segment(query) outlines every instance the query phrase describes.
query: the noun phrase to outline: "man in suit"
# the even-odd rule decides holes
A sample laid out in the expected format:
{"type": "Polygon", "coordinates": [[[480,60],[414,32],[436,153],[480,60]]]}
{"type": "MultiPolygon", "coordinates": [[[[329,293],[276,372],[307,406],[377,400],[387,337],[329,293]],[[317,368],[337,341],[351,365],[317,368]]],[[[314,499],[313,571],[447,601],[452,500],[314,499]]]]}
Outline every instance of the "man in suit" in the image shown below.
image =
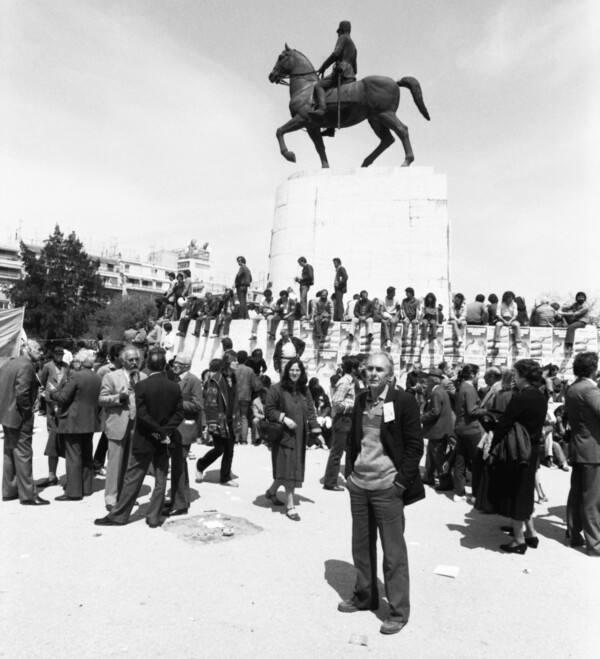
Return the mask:
{"type": "Polygon", "coordinates": [[[133,508],[150,465],[154,465],[155,485],[146,515],[146,523],[152,528],[157,528],[162,522],[161,516],[165,496],[168,467],[168,445],[171,441],[170,437],[184,419],[184,411],[181,391],[179,385],[168,380],[165,374],[166,363],[165,350],[155,349],[149,354],[147,365],[150,374],[148,378],[137,383],[135,387],[136,423],[133,435],[132,448],[130,453],[122,490],[115,505],[106,517],[94,520],[97,526],[118,526],[126,524],[133,508]]]}
{"type": "Polygon", "coordinates": [[[119,359],[122,368],[109,372],[103,377],[98,402],[104,412],[103,417],[103,430],[108,442],[108,458],[106,468],[106,476],[104,497],[107,510],[112,510],[122,486],[130,447],[130,438],[134,426],[136,413],[134,388],[137,383],[147,377],[145,373],[139,373],[139,366],[140,356],[138,350],[132,347],[122,349],[119,359]]]}
{"type": "Polygon", "coordinates": [[[34,421],[34,408],[39,384],[34,366],[41,358],[42,352],[38,343],[34,341],[28,341],[21,356],[12,358],[5,363],[0,370],[0,423],[3,427],[4,439],[2,494],[3,501],[7,501],[19,499],[22,505],[46,505],[50,503],[38,496],[32,473],[32,440],[34,421]]]}
{"type": "Polygon", "coordinates": [[[600,392],[595,381],[598,369],[598,354],[593,352],[583,352],[576,356],[573,363],[573,372],[578,378],[567,390],[565,401],[567,415],[571,430],[571,439],[569,443],[569,460],[572,466],[571,485],[567,503],[567,532],[572,548],[585,545],[589,556],[600,557],[600,392]]]}
{"type": "Polygon", "coordinates": [[[98,399],[102,380],[92,369],[94,362],[94,355],[92,351],[80,350],[73,359],[73,372],[59,388],[50,387],[50,399],[59,404],[58,423],[57,429],[64,443],[67,481],[64,494],[55,498],[56,501],[76,501],[92,494],[94,465],[93,460],[93,434],[99,431],[101,427],[98,399]]]}
{"type": "Polygon", "coordinates": [[[448,439],[453,433],[453,427],[452,408],[449,396],[442,384],[444,373],[439,369],[433,368],[429,370],[430,389],[421,418],[424,436],[428,439],[427,452],[424,483],[433,487],[436,473],[439,478],[442,474],[448,439]]]}
{"type": "Polygon", "coordinates": [[[376,610],[379,605],[376,553],[378,528],[384,556],[383,563],[385,588],[391,615],[382,624],[380,632],[384,634],[398,633],[408,621],[410,612],[408,559],[404,533],[404,506],[424,498],[425,492],[419,473],[419,463],[423,453],[423,439],[418,406],[414,398],[395,385],[393,361],[388,353],[374,353],[368,357],[366,368],[368,388],[357,396],[350,431],[346,464],[347,487],[350,494],[352,518],[352,553],[357,576],[353,597],[339,603],[338,610],[347,613],[363,610],[376,610]]]}
{"type": "Polygon", "coordinates": [[[273,356],[273,362],[275,369],[278,373],[282,373],[285,366],[289,360],[295,357],[301,358],[305,348],[305,342],[298,338],[290,335],[289,329],[285,327],[280,330],[281,339],[275,344],[273,356]]]}
{"type": "Polygon", "coordinates": [[[334,315],[333,320],[340,322],[344,320],[344,310],[343,297],[347,290],[347,285],[348,275],[346,270],[342,265],[340,258],[333,258],[333,264],[335,269],[334,288],[334,292],[333,296],[335,301],[334,310],[334,315]]]}
{"type": "Polygon", "coordinates": [[[184,418],[173,435],[169,450],[171,461],[171,486],[169,511],[166,515],[170,517],[187,514],[190,505],[189,486],[189,479],[187,462],[190,446],[196,439],[203,409],[203,390],[201,380],[190,372],[191,358],[183,354],[177,354],[173,364],[173,371],[175,375],[175,381],[181,390],[184,414],[184,418]]]}

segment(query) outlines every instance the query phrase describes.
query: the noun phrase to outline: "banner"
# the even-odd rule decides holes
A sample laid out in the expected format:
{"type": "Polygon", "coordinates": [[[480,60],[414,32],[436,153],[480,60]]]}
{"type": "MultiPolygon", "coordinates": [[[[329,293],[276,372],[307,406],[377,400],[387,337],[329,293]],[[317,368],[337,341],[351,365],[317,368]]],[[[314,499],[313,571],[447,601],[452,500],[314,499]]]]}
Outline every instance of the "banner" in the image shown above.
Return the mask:
{"type": "Polygon", "coordinates": [[[18,309],[0,310],[0,366],[9,358],[14,356],[18,356],[20,345],[20,338],[23,324],[24,308],[16,308],[18,309]]]}

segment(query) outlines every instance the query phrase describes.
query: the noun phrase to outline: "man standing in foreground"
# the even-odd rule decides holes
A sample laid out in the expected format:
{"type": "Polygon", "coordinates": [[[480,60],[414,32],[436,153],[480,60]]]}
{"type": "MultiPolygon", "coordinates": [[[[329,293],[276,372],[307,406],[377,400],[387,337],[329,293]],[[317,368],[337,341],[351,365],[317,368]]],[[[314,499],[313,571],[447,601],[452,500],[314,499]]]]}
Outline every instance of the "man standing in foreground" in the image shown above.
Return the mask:
{"type": "Polygon", "coordinates": [[[146,522],[152,529],[162,525],[161,514],[164,503],[168,468],[168,447],[170,436],[184,419],[184,412],[181,391],[179,385],[167,379],[164,372],[166,365],[165,350],[156,349],[149,354],[147,365],[151,375],[146,379],[135,384],[136,425],[133,435],[132,450],[130,454],[122,490],[111,512],[106,517],[95,520],[95,524],[101,526],[113,526],[124,525],[128,520],[142,485],[150,464],[154,465],[155,485],[146,515],[146,522]]]}
{"type": "Polygon", "coordinates": [[[234,286],[239,303],[239,317],[242,319],[248,319],[247,300],[247,292],[252,280],[252,276],[250,271],[246,264],[246,258],[240,255],[237,259],[237,263],[239,266],[239,270],[235,277],[234,286]]]}
{"type": "Polygon", "coordinates": [[[353,598],[339,602],[338,610],[347,613],[363,610],[376,610],[379,606],[376,553],[377,535],[378,528],[384,556],[383,562],[385,589],[390,609],[389,616],[382,624],[380,632],[384,634],[397,634],[408,622],[410,612],[408,558],[404,534],[404,506],[424,498],[424,487],[419,474],[419,463],[423,453],[423,439],[418,406],[414,398],[395,386],[393,361],[387,353],[377,353],[370,355],[366,365],[368,389],[357,396],[349,438],[346,465],[347,486],[350,494],[352,518],[352,552],[357,575],[353,598]]]}
{"type": "Polygon", "coordinates": [[[572,466],[571,485],[567,503],[567,522],[568,536],[572,547],[586,546],[588,555],[600,557],[600,392],[595,381],[598,368],[598,354],[593,352],[583,352],[574,357],[573,372],[578,378],[567,390],[565,404],[572,435],[569,444],[569,460],[572,466]]]}
{"type": "Polygon", "coordinates": [[[3,502],[18,499],[22,505],[46,505],[50,503],[38,496],[32,474],[32,440],[34,421],[34,406],[38,389],[38,381],[34,365],[41,358],[42,354],[39,343],[29,340],[21,356],[12,358],[0,368],[0,423],[3,427],[4,435],[4,447],[2,493],[3,502]]]}

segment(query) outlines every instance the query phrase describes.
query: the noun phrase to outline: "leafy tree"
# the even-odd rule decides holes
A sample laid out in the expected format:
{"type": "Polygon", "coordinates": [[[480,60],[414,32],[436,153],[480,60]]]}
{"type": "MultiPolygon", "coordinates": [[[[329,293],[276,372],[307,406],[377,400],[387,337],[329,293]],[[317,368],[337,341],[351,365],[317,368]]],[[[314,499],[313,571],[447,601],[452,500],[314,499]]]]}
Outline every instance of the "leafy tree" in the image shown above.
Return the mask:
{"type": "Polygon", "coordinates": [[[90,318],[105,305],[102,293],[102,281],[98,275],[99,261],[91,259],[83,249],[83,245],[73,231],[66,239],[58,225],[46,241],[37,259],[34,252],[21,242],[21,255],[25,276],[8,289],[9,298],[14,306],[25,306],[24,326],[28,333],[45,340],[81,337],[87,331],[90,318]]]}
{"type": "Polygon", "coordinates": [[[89,326],[88,333],[89,338],[95,337],[99,331],[103,334],[104,339],[111,341],[122,341],[124,331],[133,327],[138,322],[146,322],[151,318],[156,318],[157,310],[154,297],[142,294],[131,293],[123,297],[119,296],[110,300],[104,308],[98,311],[89,326]]]}

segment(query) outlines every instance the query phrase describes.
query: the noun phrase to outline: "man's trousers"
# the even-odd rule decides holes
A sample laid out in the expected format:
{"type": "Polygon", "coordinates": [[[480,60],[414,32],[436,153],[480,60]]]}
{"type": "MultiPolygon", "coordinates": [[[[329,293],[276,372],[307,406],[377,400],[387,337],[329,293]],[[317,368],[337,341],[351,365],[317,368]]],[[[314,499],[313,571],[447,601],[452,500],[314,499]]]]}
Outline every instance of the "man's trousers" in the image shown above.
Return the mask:
{"type": "Polygon", "coordinates": [[[378,529],[383,551],[383,567],[386,596],[390,607],[390,618],[395,621],[407,622],[410,614],[408,557],[404,534],[405,521],[403,500],[394,486],[383,490],[366,490],[354,484],[351,476],[347,482],[350,498],[352,518],[352,552],[357,575],[353,598],[358,609],[377,609],[379,604],[376,549],[378,529]]]}

